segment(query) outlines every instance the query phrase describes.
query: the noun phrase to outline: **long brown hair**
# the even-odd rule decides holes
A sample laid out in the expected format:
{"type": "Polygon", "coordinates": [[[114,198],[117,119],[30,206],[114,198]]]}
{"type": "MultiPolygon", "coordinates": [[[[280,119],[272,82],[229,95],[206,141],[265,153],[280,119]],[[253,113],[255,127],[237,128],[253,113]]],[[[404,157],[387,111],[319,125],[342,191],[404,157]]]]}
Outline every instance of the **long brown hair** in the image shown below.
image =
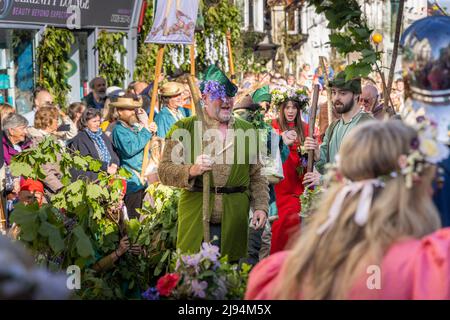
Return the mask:
{"type": "MultiPolygon", "coordinates": [[[[276,299],[297,299],[301,293],[303,299],[348,299],[350,291],[355,282],[366,270],[369,265],[380,265],[383,257],[390,245],[403,238],[420,238],[440,228],[440,219],[429,192],[435,172],[435,167],[427,167],[421,175],[421,181],[410,188],[406,187],[405,176],[400,174],[386,181],[384,188],[376,188],[370,210],[367,223],[361,227],[354,222],[354,216],[359,200],[360,192],[346,198],[336,221],[324,234],[318,235],[317,230],[328,218],[328,213],[338,193],[343,187],[342,182],[328,189],[317,210],[290,252],[280,272],[283,276],[274,293],[276,299]]],[[[411,142],[417,135],[416,131],[396,119],[385,122],[369,122],[361,125],[351,131],[344,141],[340,150],[340,159],[339,170],[344,177],[352,181],[375,178],[399,171],[399,157],[409,152],[411,142]]]]}
{"type": "Polygon", "coordinates": [[[289,130],[295,130],[299,139],[300,143],[303,143],[305,138],[304,135],[304,127],[303,122],[301,118],[301,113],[302,111],[298,102],[294,100],[287,99],[287,100],[282,103],[281,103],[279,111],[278,122],[280,126],[281,131],[283,132],[289,130]],[[294,122],[295,124],[293,128],[289,127],[287,120],[286,120],[284,111],[286,108],[289,102],[293,103],[294,107],[297,109],[297,113],[294,122]]]}

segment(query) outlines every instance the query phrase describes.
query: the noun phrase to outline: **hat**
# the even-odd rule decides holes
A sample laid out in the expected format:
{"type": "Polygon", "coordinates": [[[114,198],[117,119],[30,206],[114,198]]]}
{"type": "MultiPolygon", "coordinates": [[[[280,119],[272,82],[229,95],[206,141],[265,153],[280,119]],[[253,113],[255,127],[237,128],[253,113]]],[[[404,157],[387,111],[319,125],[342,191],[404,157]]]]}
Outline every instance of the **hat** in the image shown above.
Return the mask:
{"type": "Polygon", "coordinates": [[[237,94],[238,88],[235,84],[230,81],[223,71],[219,69],[216,65],[212,64],[208,68],[205,73],[204,76],[202,83],[200,84],[200,88],[201,92],[204,92],[205,88],[207,82],[212,81],[216,82],[223,86],[225,90],[226,95],[229,97],[233,97],[237,94]]]}
{"type": "Polygon", "coordinates": [[[107,97],[111,98],[114,97],[122,96],[126,93],[125,92],[122,88],[116,86],[112,86],[107,88],[106,93],[107,97]]]}
{"type": "Polygon", "coordinates": [[[361,79],[359,78],[354,78],[348,81],[345,80],[346,76],[344,71],[340,71],[334,79],[330,81],[330,87],[333,87],[350,91],[356,94],[360,94],[362,92],[361,87],[361,79]]]}
{"type": "Polygon", "coordinates": [[[21,179],[20,184],[20,191],[40,192],[43,194],[44,194],[44,187],[42,183],[40,181],[31,179],[21,179]]]}
{"type": "Polygon", "coordinates": [[[271,100],[272,96],[271,97],[269,86],[267,85],[260,88],[253,93],[251,97],[252,97],[253,102],[257,103],[264,102],[269,102],[270,104],[271,100]]]}
{"type": "Polygon", "coordinates": [[[176,82],[167,82],[161,87],[160,92],[161,96],[166,97],[171,97],[176,96],[184,92],[185,89],[183,84],[176,82]]]}
{"type": "Polygon", "coordinates": [[[119,108],[133,109],[134,108],[141,108],[143,105],[143,101],[142,97],[138,97],[134,98],[122,96],[123,97],[113,97],[111,100],[110,106],[112,107],[119,108]]]}

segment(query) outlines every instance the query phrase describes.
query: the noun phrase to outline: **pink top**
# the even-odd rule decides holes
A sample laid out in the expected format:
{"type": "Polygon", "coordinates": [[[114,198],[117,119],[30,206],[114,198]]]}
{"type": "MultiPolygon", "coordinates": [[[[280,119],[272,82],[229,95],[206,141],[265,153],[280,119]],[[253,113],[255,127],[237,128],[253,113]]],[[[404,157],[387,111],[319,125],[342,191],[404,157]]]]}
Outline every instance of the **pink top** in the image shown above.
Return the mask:
{"type": "MultiPolygon", "coordinates": [[[[373,270],[362,276],[353,287],[349,295],[349,299],[389,299],[393,300],[430,299],[450,299],[450,228],[445,228],[437,231],[419,240],[411,239],[398,242],[389,249],[382,262],[381,273],[380,289],[369,289],[367,283],[368,279],[375,274],[373,270]]],[[[262,261],[251,271],[246,292],[245,299],[268,300],[273,299],[273,289],[281,277],[280,270],[289,251],[283,251],[272,255],[262,261]]],[[[376,283],[369,280],[370,284],[376,283]]]]}

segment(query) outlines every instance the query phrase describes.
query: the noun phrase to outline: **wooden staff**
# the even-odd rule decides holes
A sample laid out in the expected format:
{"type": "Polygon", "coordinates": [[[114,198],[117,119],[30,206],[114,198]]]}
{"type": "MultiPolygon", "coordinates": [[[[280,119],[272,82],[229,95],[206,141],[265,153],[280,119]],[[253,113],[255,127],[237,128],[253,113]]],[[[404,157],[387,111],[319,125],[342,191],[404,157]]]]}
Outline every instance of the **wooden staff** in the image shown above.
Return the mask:
{"type": "Polygon", "coordinates": [[[0,233],[1,235],[3,231],[4,232],[6,233],[7,229],[7,222],[5,212],[6,207],[6,203],[7,203],[3,197],[1,197],[0,202],[0,233]]]}
{"type": "MultiPolygon", "coordinates": [[[[154,116],[154,111],[158,94],[159,80],[161,74],[165,45],[159,45],[155,69],[155,75],[151,100],[150,112],[148,120],[149,126],[153,122],[154,116]]],[[[149,161],[149,157],[150,141],[145,145],[143,163],[141,171],[141,179],[144,179],[146,169],[149,161]]]]}
{"type": "MultiPolygon", "coordinates": [[[[309,130],[308,135],[309,137],[314,139],[314,132],[316,117],[318,104],[319,92],[319,85],[317,84],[315,86],[314,84],[312,104],[309,115],[308,128],[309,130]]],[[[307,172],[311,172],[313,171],[314,159],[314,150],[308,150],[308,155],[307,172]]]]}
{"type": "MultiPolygon", "coordinates": [[[[210,228],[209,224],[210,220],[210,212],[209,208],[210,196],[210,173],[206,171],[203,175],[203,204],[202,209],[203,217],[203,221],[204,241],[209,243],[210,239],[210,228]]],[[[188,81],[191,92],[193,103],[194,103],[197,115],[202,124],[204,123],[204,116],[202,108],[200,101],[200,95],[195,83],[195,80],[193,76],[189,76],[188,81]]],[[[203,148],[203,140],[201,136],[194,139],[194,143],[200,143],[201,151],[203,148]]]]}
{"type": "Polygon", "coordinates": [[[329,85],[328,70],[329,69],[325,68],[325,63],[323,55],[318,58],[320,59],[320,63],[324,77],[325,84],[327,93],[327,98],[328,122],[329,126],[331,124],[333,120],[332,117],[332,104],[331,89],[329,85]]]}
{"type": "Polygon", "coordinates": [[[229,59],[230,70],[231,76],[230,75],[231,80],[235,85],[236,83],[236,78],[234,66],[233,56],[231,42],[231,34],[230,30],[227,30],[226,35],[229,59]]]}
{"type": "MultiPolygon", "coordinates": [[[[195,38],[194,41],[190,46],[190,56],[191,68],[190,73],[192,77],[195,77],[196,73],[195,64],[195,38]]],[[[196,111],[192,101],[191,102],[191,111],[193,116],[197,115],[196,114],[196,111]]]]}

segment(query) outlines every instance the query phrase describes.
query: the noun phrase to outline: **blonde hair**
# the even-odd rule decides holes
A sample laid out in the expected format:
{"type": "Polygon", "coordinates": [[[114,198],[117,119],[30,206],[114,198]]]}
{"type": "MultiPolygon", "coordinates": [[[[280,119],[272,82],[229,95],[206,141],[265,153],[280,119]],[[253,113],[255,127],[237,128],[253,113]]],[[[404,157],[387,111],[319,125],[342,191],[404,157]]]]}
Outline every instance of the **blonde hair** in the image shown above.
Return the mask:
{"type": "MultiPolygon", "coordinates": [[[[360,192],[347,197],[333,226],[320,236],[316,231],[328,218],[328,213],[338,193],[342,187],[342,183],[329,189],[320,203],[318,209],[290,252],[281,270],[283,277],[274,293],[277,299],[298,299],[300,294],[303,299],[347,299],[351,288],[369,265],[381,264],[383,257],[390,245],[402,238],[420,238],[440,228],[440,219],[429,192],[435,172],[435,167],[428,167],[421,176],[421,181],[408,190],[406,186],[405,177],[400,174],[386,182],[384,187],[375,189],[367,223],[362,227],[354,223],[354,216],[358,203],[360,192]]],[[[400,169],[398,161],[401,154],[408,154],[412,139],[418,135],[414,130],[396,119],[385,122],[369,122],[357,127],[346,137],[340,150],[341,155],[339,169],[344,177],[352,181],[356,181],[384,176],[400,169]]]]}

